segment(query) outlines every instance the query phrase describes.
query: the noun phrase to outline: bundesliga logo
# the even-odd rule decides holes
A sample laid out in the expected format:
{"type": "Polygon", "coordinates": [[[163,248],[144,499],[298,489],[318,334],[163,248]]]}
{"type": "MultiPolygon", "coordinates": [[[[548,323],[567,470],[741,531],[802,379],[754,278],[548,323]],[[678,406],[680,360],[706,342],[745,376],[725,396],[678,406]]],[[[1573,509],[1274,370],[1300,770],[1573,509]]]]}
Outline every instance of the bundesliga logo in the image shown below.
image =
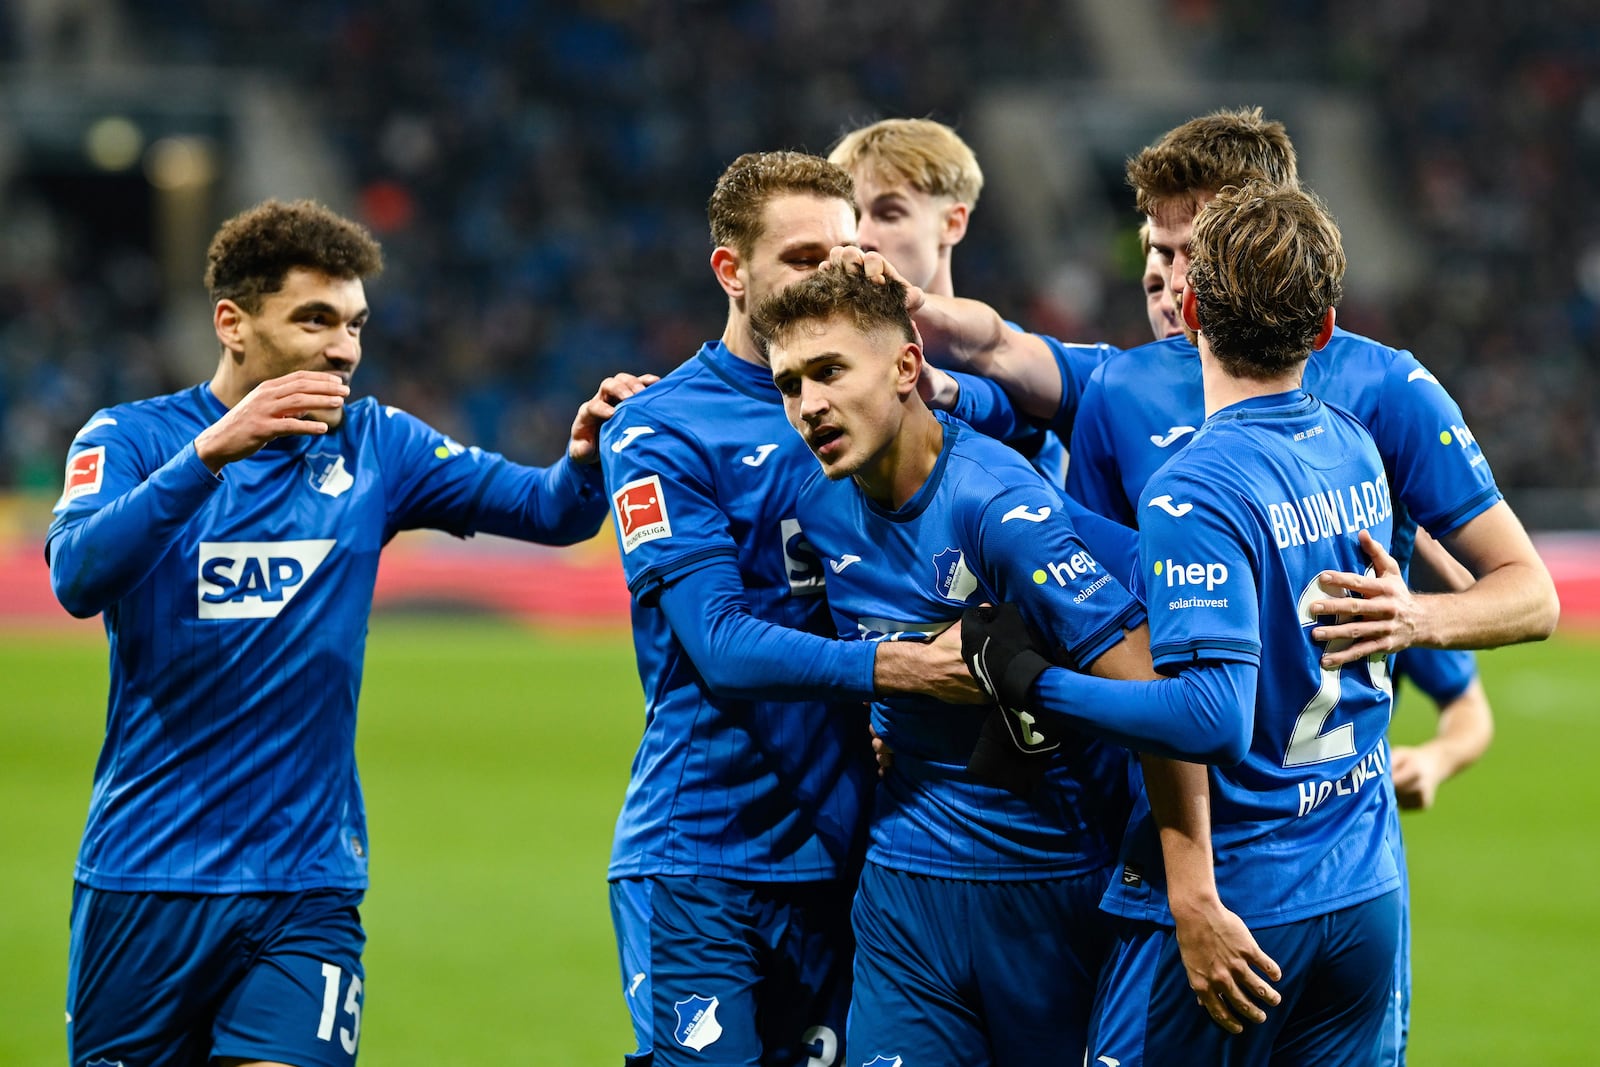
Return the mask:
{"type": "Polygon", "coordinates": [[[640,544],[671,535],[671,527],[659,476],[652,475],[626,484],[613,494],[614,511],[624,554],[629,553],[640,544]]]}

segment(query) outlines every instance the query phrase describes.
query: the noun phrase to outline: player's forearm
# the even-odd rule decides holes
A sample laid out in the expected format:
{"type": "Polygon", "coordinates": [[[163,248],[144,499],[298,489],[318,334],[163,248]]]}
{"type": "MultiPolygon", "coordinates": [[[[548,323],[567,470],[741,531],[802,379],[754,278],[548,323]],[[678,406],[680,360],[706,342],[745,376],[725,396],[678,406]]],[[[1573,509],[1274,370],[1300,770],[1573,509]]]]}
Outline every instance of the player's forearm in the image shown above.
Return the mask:
{"type": "Polygon", "coordinates": [[[1042,420],[1053,417],[1061,401],[1060,375],[1051,352],[1039,337],[1012,329],[998,313],[986,303],[968,299],[929,295],[914,316],[928,355],[936,363],[949,363],[961,370],[986,377],[998,383],[1025,414],[1042,420]]]}
{"type": "Polygon", "coordinates": [[[176,537],[223,482],[204,466],[191,444],[142,483],[81,520],[74,520],[51,532],[46,548],[53,591],[64,608],[75,617],[85,618],[98,614],[133,590],[153,571],[176,537]]]}
{"type": "Polygon", "coordinates": [[[1510,562],[1481,577],[1465,592],[1418,595],[1419,619],[1414,646],[1454,649],[1480,649],[1545,639],[1554,631],[1561,608],[1552,580],[1542,564],[1510,562]]]}
{"type": "Polygon", "coordinates": [[[1440,710],[1435,736],[1422,744],[1436,752],[1441,771],[1440,781],[1447,780],[1463,771],[1483,756],[1492,741],[1494,730],[1492,712],[1480,680],[1474,678],[1466,690],[1458,697],[1440,710]]]}
{"type": "Polygon", "coordinates": [[[771,623],[752,616],[743,597],[743,586],[736,566],[731,559],[716,561],[673,582],[661,591],[659,602],[680,644],[710,690],[723,697],[772,700],[871,699],[874,693],[873,673],[875,649],[873,643],[832,639],[771,623]]]}
{"type": "Polygon", "coordinates": [[[506,461],[489,483],[480,502],[475,528],[483,532],[550,545],[568,545],[586,540],[596,535],[608,513],[609,505],[599,464],[578,464],[565,456],[547,467],[526,467],[506,461]]]}
{"type": "Polygon", "coordinates": [[[1215,880],[1210,831],[1209,778],[1206,768],[1198,764],[1169,760],[1146,754],[1140,757],[1147,796],[1158,828],[1166,878],[1169,904],[1175,915],[1196,911],[1220,902],[1215,880]]]}
{"type": "Polygon", "coordinates": [[[1257,669],[1252,665],[1229,663],[1190,669],[1173,678],[1145,682],[1102,679],[1059,668],[1046,669],[1033,685],[1034,710],[1073,728],[1138,751],[1177,760],[1231,765],[1241,760],[1249,747],[1257,669]]]}

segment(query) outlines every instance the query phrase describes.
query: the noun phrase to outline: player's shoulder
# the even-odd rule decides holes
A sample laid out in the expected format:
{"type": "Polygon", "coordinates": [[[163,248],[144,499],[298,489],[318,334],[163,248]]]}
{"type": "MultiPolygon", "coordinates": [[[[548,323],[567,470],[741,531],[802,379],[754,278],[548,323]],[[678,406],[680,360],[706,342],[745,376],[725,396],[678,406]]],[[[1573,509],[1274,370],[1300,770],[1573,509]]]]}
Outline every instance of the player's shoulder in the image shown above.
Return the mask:
{"type": "Polygon", "coordinates": [[[1036,486],[1052,492],[1049,484],[1024,456],[1006,444],[959,424],[946,422],[946,433],[955,435],[950,445],[945,479],[962,499],[982,505],[1011,489],[1031,489],[1036,486]]]}
{"type": "Polygon", "coordinates": [[[1131,348],[1114,351],[1096,370],[1094,377],[1106,388],[1126,388],[1146,390],[1153,384],[1169,380],[1191,367],[1198,373],[1198,350],[1182,336],[1149,342],[1131,348]]]}
{"type": "Polygon", "coordinates": [[[207,385],[201,384],[172,393],[120,403],[97,410],[86,420],[75,436],[74,446],[89,438],[129,438],[139,441],[177,436],[186,440],[193,437],[198,428],[208,425],[226,411],[220,402],[209,396],[207,385]]]}

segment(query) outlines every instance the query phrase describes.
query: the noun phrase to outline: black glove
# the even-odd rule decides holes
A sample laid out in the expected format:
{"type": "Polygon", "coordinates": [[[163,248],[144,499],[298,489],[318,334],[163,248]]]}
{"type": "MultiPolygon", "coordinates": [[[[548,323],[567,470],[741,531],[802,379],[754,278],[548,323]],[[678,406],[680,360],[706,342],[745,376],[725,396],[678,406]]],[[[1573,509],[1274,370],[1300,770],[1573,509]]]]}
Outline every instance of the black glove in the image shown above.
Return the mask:
{"type": "Polygon", "coordinates": [[[1038,650],[1027,624],[1015,604],[1003,604],[998,606],[986,605],[965,610],[961,620],[963,660],[984,691],[1003,708],[1025,710],[1029,704],[1028,692],[1034,680],[1051,664],[1038,650]]]}
{"type": "Polygon", "coordinates": [[[1001,703],[987,712],[978,741],[966,765],[973,777],[1025,797],[1044,775],[1053,754],[1062,745],[1054,730],[1048,736],[1034,729],[1035,717],[1026,710],[1026,695],[1032,682],[1050,663],[1035,650],[1027,625],[1014,605],[967,609],[962,620],[963,657],[984,690],[1001,703]],[[1020,699],[1008,699],[1006,693],[1020,699]]]}

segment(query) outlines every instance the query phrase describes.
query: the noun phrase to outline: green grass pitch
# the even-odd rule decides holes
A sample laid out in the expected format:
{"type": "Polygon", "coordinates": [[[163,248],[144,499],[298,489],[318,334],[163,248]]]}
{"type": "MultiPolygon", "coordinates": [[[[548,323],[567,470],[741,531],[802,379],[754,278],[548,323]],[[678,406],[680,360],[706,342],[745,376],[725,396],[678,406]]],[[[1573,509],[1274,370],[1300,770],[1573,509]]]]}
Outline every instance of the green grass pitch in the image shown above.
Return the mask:
{"type": "MultiPolygon", "coordinates": [[[[369,935],[362,1063],[388,1066],[524,1062],[578,1067],[616,1064],[631,1046],[609,926],[604,876],[608,842],[643,717],[630,647],[625,635],[558,636],[483,619],[379,618],[372,623],[358,748],[370,815],[373,883],[364,912],[369,935]]],[[[1590,978],[1600,946],[1600,843],[1594,827],[1600,780],[1583,753],[1600,751],[1600,718],[1594,714],[1600,641],[1564,637],[1485,655],[1482,669],[1497,712],[1498,735],[1487,760],[1444,789],[1435,811],[1406,817],[1416,918],[1417,989],[1412,1064],[1593,1064],[1597,1058],[1590,978]]],[[[0,920],[0,1064],[16,1067],[64,1063],[63,991],[71,869],[103,724],[104,646],[94,631],[56,636],[12,632],[0,637],[0,730],[4,734],[0,806],[7,814],[0,850],[5,889],[0,920]]],[[[1425,700],[1405,698],[1394,732],[1403,741],[1432,729],[1425,700]]]]}

